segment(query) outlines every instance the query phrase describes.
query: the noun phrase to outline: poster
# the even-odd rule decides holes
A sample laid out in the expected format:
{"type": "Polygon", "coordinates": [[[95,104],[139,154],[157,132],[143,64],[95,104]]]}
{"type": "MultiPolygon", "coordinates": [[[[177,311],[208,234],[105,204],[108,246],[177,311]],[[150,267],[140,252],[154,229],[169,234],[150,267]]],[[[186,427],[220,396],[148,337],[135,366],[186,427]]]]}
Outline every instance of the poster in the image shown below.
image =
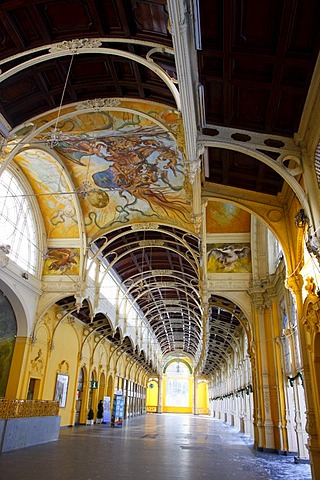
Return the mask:
{"type": "Polygon", "coordinates": [[[110,404],[110,398],[109,396],[105,396],[103,402],[103,409],[104,407],[103,416],[103,423],[110,423],[111,419],[110,404]]]}

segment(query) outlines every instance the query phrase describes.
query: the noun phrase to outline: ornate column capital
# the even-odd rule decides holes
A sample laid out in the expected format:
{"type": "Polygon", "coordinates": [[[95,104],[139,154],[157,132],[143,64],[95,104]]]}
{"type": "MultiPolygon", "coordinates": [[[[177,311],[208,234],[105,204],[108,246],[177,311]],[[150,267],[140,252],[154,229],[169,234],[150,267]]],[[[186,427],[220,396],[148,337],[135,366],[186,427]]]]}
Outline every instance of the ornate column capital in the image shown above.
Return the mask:
{"type": "Polygon", "coordinates": [[[295,274],[286,278],[285,284],[288,289],[295,295],[298,295],[296,294],[301,293],[303,285],[303,277],[299,274],[295,274]]]}

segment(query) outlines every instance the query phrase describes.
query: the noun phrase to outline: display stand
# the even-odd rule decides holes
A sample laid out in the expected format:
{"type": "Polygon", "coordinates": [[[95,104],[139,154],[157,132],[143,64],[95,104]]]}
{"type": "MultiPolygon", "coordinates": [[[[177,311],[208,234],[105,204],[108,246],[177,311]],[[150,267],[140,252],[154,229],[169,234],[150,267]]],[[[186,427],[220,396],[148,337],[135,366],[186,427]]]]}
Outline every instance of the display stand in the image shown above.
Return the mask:
{"type": "Polygon", "coordinates": [[[121,394],[115,394],[114,396],[112,409],[111,422],[111,427],[116,428],[121,428],[123,423],[124,409],[124,399],[121,394]]]}

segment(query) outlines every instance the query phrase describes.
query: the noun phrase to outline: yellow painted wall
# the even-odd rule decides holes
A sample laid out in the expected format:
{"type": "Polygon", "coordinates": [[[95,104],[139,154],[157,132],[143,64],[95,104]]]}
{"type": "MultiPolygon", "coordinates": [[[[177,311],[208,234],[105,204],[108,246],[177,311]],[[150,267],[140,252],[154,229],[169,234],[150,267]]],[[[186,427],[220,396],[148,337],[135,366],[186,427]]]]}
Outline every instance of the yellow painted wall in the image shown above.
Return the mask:
{"type": "Polygon", "coordinates": [[[159,392],[158,386],[158,382],[154,381],[156,380],[152,380],[148,382],[146,398],[146,407],[157,407],[158,405],[158,390],[159,392]],[[154,385],[153,386],[153,388],[150,388],[150,384],[154,385]]]}
{"type": "Polygon", "coordinates": [[[58,328],[55,334],[54,342],[56,346],[51,353],[48,363],[45,386],[43,393],[43,398],[49,400],[53,400],[54,396],[57,374],[62,373],[69,376],[66,407],[60,409],[59,413],[61,416],[61,426],[73,424],[74,420],[73,416],[76,397],[76,391],[78,375],[78,368],[77,355],[79,342],[75,330],[72,325],[63,322],[58,328]]]}
{"type": "Polygon", "coordinates": [[[207,382],[203,381],[198,382],[197,391],[197,413],[200,414],[209,414],[208,397],[208,386],[207,382]]]}

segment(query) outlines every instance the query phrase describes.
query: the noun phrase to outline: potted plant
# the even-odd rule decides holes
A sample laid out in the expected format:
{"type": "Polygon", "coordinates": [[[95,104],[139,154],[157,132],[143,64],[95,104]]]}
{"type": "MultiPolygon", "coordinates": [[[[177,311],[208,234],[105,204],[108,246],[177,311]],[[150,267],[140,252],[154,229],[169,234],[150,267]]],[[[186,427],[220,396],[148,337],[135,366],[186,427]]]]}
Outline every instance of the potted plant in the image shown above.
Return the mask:
{"type": "Polygon", "coordinates": [[[86,424],[89,425],[93,425],[94,421],[94,413],[92,409],[93,408],[90,408],[88,414],[86,424]]]}

